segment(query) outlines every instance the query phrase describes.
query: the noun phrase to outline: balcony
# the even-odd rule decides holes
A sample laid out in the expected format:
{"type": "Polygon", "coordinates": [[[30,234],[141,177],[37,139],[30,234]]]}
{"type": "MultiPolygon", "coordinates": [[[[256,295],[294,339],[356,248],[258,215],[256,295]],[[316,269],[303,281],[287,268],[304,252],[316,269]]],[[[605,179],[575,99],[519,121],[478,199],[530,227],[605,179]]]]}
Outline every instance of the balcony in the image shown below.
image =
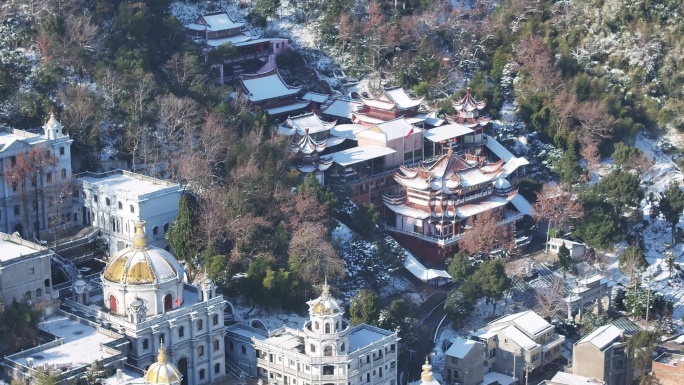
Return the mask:
{"type": "Polygon", "coordinates": [[[555,334],[553,334],[551,339],[546,342],[542,347],[542,351],[545,353],[552,350],[554,348],[561,345],[565,340],[565,337],[561,335],[555,334]]]}

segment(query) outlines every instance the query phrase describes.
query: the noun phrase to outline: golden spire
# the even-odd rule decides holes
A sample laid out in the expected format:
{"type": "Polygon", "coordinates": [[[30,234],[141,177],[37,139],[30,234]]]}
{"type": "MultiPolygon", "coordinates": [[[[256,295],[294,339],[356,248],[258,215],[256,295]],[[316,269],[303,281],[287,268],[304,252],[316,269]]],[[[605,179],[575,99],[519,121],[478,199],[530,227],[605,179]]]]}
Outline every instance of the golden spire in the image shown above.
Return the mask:
{"type": "Polygon", "coordinates": [[[433,381],[432,366],[430,365],[428,357],[426,356],[425,364],[422,367],[423,371],[421,374],[421,379],[423,383],[428,383],[433,381]]]}
{"type": "Polygon", "coordinates": [[[135,231],[133,242],[134,248],[140,249],[147,248],[148,244],[146,235],[144,229],[146,222],[144,221],[137,221],[134,223],[135,231]]]}
{"type": "Polygon", "coordinates": [[[167,363],[167,360],[166,351],[164,347],[163,339],[160,339],[160,344],[158,352],[157,361],[157,363],[162,365],[167,363]]]}

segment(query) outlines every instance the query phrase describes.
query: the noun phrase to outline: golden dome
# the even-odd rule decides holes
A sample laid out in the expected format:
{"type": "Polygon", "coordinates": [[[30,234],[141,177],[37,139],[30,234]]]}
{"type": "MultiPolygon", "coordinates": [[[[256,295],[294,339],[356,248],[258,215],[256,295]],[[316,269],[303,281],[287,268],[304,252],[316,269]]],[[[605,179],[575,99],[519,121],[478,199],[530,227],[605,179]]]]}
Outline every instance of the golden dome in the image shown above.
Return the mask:
{"type": "Polygon", "coordinates": [[[421,374],[421,379],[423,383],[429,383],[433,381],[432,367],[429,362],[428,358],[426,356],[426,360],[425,363],[422,367],[423,370],[421,374]]]}
{"type": "Polygon", "coordinates": [[[146,384],[180,384],[182,377],[182,375],[176,366],[168,362],[165,349],[162,342],[160,345],[156,362],[151,365],[146,372],[144,378],[146,384]]]}
{"type": "Polygon", "coordinates": [[[145,222],[136,222],[135,227],[136,231],[134,237],[133,246],[120,251],[110,260],[105,268],[103,275],[106,280],[114,283],[131,284],[152,284],[164,282],[174,279],[183,279],[183,268],[173,256],[165,250],[149,246],[144,231],[144,226],[145,222]]]}
{"type": "Polygon", "coordinates": [[[329,287],[327,284],[327,277],[323,288],[321,296],[316,299],[309,302],[310,308],[313,313],[317,315],[332,315],[337,314],[341,312],[341,307],[335,298],[331,297],[329,291],[329,287]]]}

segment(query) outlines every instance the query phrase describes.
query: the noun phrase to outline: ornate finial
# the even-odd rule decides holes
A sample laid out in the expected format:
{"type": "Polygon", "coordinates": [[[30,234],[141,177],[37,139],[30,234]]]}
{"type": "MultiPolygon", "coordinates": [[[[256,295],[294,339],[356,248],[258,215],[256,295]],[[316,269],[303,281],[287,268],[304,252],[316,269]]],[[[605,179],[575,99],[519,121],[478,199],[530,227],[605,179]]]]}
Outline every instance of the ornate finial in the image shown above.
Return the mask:
{"type": "Polygon", "coordinates": [[[135,231],[133,242],[133,246],[136,248],[145,248],[148,246],[147,239],[144,229],[146,221],[137,221],[134,223],[135,231]]]}
{"type": "Polygon", "coordinates": [[[329,287],[327,283],[327,274],[325,277],[324,283],[322,287],[322,296],[327,298],[329,295],[329,287]]]}
{"type": "Polygon", "coordinates": [[[160,344],[158,352],[157,361],[160,364],[165,364],[167,363],[167,359],[166,352],[164,347],[163,338],[160,338],[160,344]]]}
{"type": "Polygon", "coordinates": [[[426,354],[426,358],[425,363],[422,367],[423,371],[421,374],[421,379],[423,383],[428,383],[433,381],[433,377],[432,370],[431,372],[432,367],[429,362],[429,358],[426,354]]]}
{"type": "Polygon", "coordinates": [[[453,145],[449,145],[447,153],[447,155],[450,159],[453,154],[453,145]]]}

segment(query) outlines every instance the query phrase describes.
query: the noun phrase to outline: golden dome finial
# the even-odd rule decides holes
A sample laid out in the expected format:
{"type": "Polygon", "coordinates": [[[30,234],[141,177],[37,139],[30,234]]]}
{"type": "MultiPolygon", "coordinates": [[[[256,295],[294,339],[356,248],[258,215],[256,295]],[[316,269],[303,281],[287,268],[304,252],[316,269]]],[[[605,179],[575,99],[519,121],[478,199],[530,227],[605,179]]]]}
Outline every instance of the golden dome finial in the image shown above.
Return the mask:
{"type": "Polygon", "coordinates": [[[133,242],[133,246],[140,249],[143,248],[147,248],[148,244],[146,235],[144,229],[146,222],[144,221],[137,221],[134,223],[135,231],[133,242]]]}
{"type": "Polygon", "coordinates": [[[422,367],[423,371],[421,374],[421,379],[423,383],[428,383],[433,381],[433,377],[432,370],[431,372],[432,367],[429,362],[429,358],[426,356],[425,364],[422,367]]]}
{"type": "Polygon", "coordinates": [[[157,361],[157,363],[161,364],[165,364],[167,363],[167,359],[166,352],[164,346],[163,339],[160,339],[160,344],[158,352],[157,361]]]}
{"type": "Polygon", "coordinates": [[[326,298],[330,295],[329,294],[330,289],[328,284],[327,283],[327,274],[325,277],[324,283],[322,287],[322,297],[326,298]]]}

